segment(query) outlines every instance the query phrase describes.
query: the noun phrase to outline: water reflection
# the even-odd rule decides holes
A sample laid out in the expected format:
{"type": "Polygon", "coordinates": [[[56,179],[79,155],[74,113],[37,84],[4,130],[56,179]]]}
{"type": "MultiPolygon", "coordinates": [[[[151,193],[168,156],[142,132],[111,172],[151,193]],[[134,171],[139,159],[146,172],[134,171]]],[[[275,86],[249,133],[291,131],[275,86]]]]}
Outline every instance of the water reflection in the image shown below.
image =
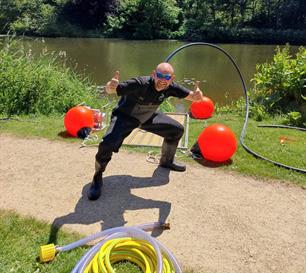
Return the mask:
{"type": "MultiPolygon", "coordinates": [[[[186,43],[178,41],[166,41],[162,40],[148,41],[128,41],[117,39],[83,38],[38,38],[36,39],[28,39],[23,42],[26,47],[32,49],[32,52],[37,54],[41,53],[43,48],[47,48],[49,52],[53,52],[65,51],[69,59],[68,64],[80,74],[88,76],[92,81],[98,85],[104,85],[111,77],[116,70],[120,71],[121,81],[137,75],[146,75],[150,74],[156,65],[167,57],[171,52],[186,43]]],[[[181,51],[170,61],[174,66],[177,81],[189,88],[193,90],[193,82],[197,80],[201,81],[200,87],[205,94],[219,104],[225,104],[243,95],[242,85],[238,74],[228,58],[221,52],[213,48],[201,46],[194,46],[181,51]]],[[[221,44],[220,46],[230,54],[238,65],[249,89],[251,86],[250,80],[255,72],[256,64],[271,61],[276,45],[267,45],[221,44]]],[[[295,51],[297,47],[291,47],[295,51]]]]}

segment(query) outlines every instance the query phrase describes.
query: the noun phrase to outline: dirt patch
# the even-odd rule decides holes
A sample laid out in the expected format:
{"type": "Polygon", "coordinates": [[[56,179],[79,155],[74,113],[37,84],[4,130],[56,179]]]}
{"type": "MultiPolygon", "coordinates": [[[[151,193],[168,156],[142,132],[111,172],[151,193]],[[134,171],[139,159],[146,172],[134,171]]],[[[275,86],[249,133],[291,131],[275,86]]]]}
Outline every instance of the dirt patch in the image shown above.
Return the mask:
{"type": "Polygon", "coordinates": [[[0,205],[1,209],[13,209],[24,215],[29,215],[87,235],[114,226],[133,225],[161,220],[171,221],[171,230],[162,232],[158,237],[175,255],[181,264],[202,273],[255,272],[306,273],[306,191],[296,186],[290,186],[276,182],[268,183],[231,173],[194,164],[189,164],[186,173],[171,172],[146,162],[145,155],[123,151],[114,156],[105,174],[105,184],[102,198],[94,202],[89,202],[85,196],[94,170],[94,159],[96,148],[79,148],[79,144],[69,144],[41,139],[24,139],[0,134],[1,161],[0,170],[1,174],[0,181],[1,190],[0,205]]]}

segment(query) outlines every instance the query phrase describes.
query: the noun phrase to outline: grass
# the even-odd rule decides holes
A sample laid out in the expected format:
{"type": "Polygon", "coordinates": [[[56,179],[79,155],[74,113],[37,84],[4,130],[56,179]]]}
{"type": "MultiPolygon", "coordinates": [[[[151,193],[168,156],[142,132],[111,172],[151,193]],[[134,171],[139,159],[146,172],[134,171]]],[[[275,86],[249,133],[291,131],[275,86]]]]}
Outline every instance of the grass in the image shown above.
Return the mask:
{"type": "MultiPolygon", "coordinates": [[[[51,262],[43,264],[39,262],[38,256],[39,254],[39,246],[44,245],[47,243],[50,230],[50,225],[44,222],[35,219],[31,217],[22,217],[14,212],[8,211],[0,210],[0,232],[1,236],[0,245],[0,272],[21,273],[41,273],[45,272],[52,273],[67,273],[71,271],[79,260],[88,249],[87,246],[77,248],[70,251],[61,253],[51,262]]],[[[85,237],[76,233],[66,232],[61,230],[59,233],[58,245],[65,245],[85,237]]],[[[143,273],[140,269],[132,263],[124,262],[114,265],[116,273],[143,273]]],[[[185,273],[193,273],[193,271],[189,271],[185,273]]]]}
{"type": "Polygon", "coordinates": [[[65,50],[58,53],[49,52],[45,47],[40,54],[32,55],[32,49],[27,50],[22,44],[13,38],[8,37],[6,40],[0,40],[0,113],[24,115],[22,114],[34,114],[38,113],[46,115],[54,113],[64,113],[73,106],[85,101],[94,108],[103,106],[108,102],[107,98],[96,100],[99,94],[96,86],[91,82],[87,76],[78,74],[68,66],[69,60],[66,56],[65,50]]]}
{"type": "MultiPolygon", "coordinates": [[[[280,124],[280,120],[276,118],[259,123],[250,119],[248,125],[244,143],[256,152],[264,156],[281,163],[306,170],[305,147],[306,143],[305,132],[296,130],[284,129],[260,128],[258,124],[280,124]],[[283,145],[280,144],[279,137],[287,137],[288,141],[283,145]]],[[[63,124],[63,116],[56,115],[48,117],[42,116],[37,117],[33,116],[24,116],[14,117],[10,120],[0,120],[0,133],[10,133],[22,137],[41,137],[53,140],[59,140],[69,142],[81,143],[80,139],[69,137],[66,133],[63,124]]],[[[216,167],[237,172],[246,175],[250,175],[259,179],[276,179],[281,181],[295,183],[306,188],[306,178],[305,174],[290,170],[278,167],[266,161],[260,160],[245,151],[240,144],[238,149],[232,158],[231,164],[212,164],[211,167],[216,167]]],[[[189,147],[193,145],[203,128],[213,123],[221,123],[231,128],[235,133],[238,141],[243,123],[243,118],[237,114],[229,113],[225,114],[223,113],[216,115],[208,120],[197,120],[191,119],[189,129],[189,147]]],[[[141,152],[147,152],[152,149],[123,147],[123,149],[130,149],[141,152]]],[[[186,157],[184,160],[191,164],[195,162],[191,159],[186,157]]],[[[102,138],[103,131],[97,134],[102,138]]],[[[160,149],[153,149],[157,154],[160,149]]],[[[5,116],[0,116],[1,119],[5,116]]]]}
{"type": "MultiPolygon", "coordinates": [[[[23,218],[14,213],[5,211],[0,211],[0,231],[2,239],[0,241],[0,264],[1,272],[16,272],[20,273],[25,272],[47,272],[51,273],[66,272],[70,272],[76,263],[86,251],[86,247],[78,248],[72,251],[63,253],[57,256],[53,263],[41,264],[38,262],[39,246],[47,243],[50,229],[49,225],[31,218],[23,218]]],[[[59,245],[67,244],[81,238],[81,236],[75,233],[67,233],[60,231],[59,238],[59,245]]]]}
{"type": "MultiPolygon", "coordinates": [[[[306,141],[305,132],[287,129],[263,128],[258,127],[259,124],[280,124],[280,120],[277,118],[271,119],[259,123],[253,120],[249,119],[244,143],[250,148],[257,153],[272,160],[288,165],[306,170],[306,161],[305,157],[306,141]],[[292,141],[285,142],[285,145],[281,145],[279,140],[283,135],[292,141]]],[[[232,158],[232,164],[221,166],[227,170],[232,170],[246,175],[250,175],[260,179],[266,178],[271,179],[277,179],[286,182],[292,182],[306,187],[306,178],[305,174],[278,167],[266,161],[261,160],[246,152],[242,145],[239,145],[238,150],[232,158]]],[[[231,128],[235,133],[237,139],[239,139],[243,124],[243,117],[233,114],[220,114],[213,117],[205,123],[204,122],[192,121],[190,127],[190,139],[196,139],[204,126],[215,123],[221,123],[231,128]],[[198,126],[202,123],[202,129],[198,126]]]]}

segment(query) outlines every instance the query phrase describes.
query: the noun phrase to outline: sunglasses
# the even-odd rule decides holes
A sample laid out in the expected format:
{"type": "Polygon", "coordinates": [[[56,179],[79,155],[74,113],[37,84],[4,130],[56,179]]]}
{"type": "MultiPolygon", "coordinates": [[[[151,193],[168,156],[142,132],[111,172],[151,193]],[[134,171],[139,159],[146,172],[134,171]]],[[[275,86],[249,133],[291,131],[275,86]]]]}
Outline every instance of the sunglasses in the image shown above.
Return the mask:
{"type": "Polygon", "coordinates": [[[159,79],[164,79],[168,81],[170,80],[172,76],[170,75],[172,74],[165,74],[158,72],[156,72],[156,77],[159,79]]]}

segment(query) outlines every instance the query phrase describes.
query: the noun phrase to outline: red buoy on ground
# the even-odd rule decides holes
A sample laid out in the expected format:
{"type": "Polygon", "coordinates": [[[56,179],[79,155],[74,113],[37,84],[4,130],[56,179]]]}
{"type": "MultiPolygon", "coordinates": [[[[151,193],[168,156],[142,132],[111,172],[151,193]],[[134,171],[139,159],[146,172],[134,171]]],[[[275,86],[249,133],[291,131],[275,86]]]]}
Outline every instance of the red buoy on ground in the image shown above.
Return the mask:
{"type": "Polygon", "coordinates": [[[82,106],[78,106],[71,108],[66,114],[64,120],[64,125],[66,129],[69,134],[75,137],[77,137],[77,132],[81,129],[85,127],[93,128],[94,124],[94,116],[92,110],[86,107],[82,106]]]}
{"type": "Polygon", "coordinates": [[[232,130],[224,125],[220,124],[214,124],[205,128],[199,136],[198,139],[198,143],[202,154],[205,159],[216,162],[223,162],[231,158],[232,155],[236,152],[238,144],[235,135],[232,130]]]}
{"type": "Polygon", "coordinates": [[[203,96],[203,100],[201,101],[196,101],[192,102],[190,109],[190,111],[193,117],[199,119],[207,119],[211,117],[214,111],[214,104],[212,100],[210,98],[203,96]]]}

